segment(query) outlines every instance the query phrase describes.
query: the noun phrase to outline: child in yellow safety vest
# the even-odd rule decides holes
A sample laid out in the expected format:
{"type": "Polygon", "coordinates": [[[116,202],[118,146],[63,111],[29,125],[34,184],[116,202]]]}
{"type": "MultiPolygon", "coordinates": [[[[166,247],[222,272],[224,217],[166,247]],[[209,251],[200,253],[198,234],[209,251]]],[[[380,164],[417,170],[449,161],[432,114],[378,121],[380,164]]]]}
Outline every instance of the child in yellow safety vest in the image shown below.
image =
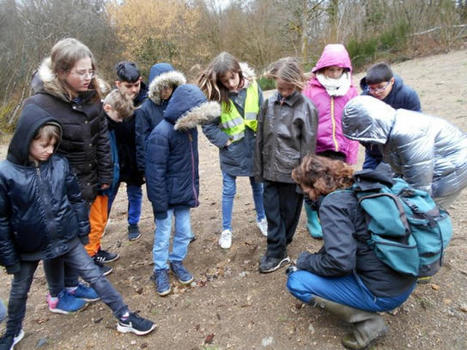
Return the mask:
{"type": "Polygon", "coordinates": [[[255,80],[255,75],[251,68],[243,63],[239,63],[237,59],[227,52],[223,52],[217,56],[201,74],[198,80],[198,84],[209,100],[221,102],[221,115],[210,123],[203,126],[203,132],[210,142],[219,148],[220,163],[223,179],[222,206],[222,231],[218,244],[224,249],[230,249],[232,242],[232,218],[233,202],[236,191],[236,177],[241,176],[249,176],[256,212],[257,225],[263,235],[267,235],[267,224],[263,204],[263,187],[261,183],[257,183],[253,176],[253,170],[254,152],[256,140],[257,117],[262,101],[262,92],[255,80]]]}

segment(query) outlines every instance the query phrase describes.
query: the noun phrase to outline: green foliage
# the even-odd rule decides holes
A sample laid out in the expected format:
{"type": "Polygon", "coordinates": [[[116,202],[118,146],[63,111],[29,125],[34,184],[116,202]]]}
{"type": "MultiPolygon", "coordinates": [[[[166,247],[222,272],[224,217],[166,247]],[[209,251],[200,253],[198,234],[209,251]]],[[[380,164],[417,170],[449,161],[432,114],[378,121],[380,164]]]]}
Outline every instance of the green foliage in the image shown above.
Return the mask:
{"type": "Polygon", "coordinates": [[[263,77],[262,77],[258,79],[258,83],[262,90],[264,91],[274,89],[276,88],[274,79],[270,79],[263,77]]]}

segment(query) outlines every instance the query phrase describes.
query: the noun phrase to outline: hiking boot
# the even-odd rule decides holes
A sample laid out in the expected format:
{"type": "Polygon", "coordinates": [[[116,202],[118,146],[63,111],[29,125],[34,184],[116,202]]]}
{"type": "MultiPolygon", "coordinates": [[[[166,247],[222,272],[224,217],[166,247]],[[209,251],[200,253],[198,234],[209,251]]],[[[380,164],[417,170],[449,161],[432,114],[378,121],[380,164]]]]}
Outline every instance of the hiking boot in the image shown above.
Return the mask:
{"type": "Polygon", "coordinates": [[[16,344],[17,344],[23,339],[25,334],[23,330],[24,329],[20,329],[14,337],[12,336],[7,336],[6,334],[0,338],[0,350],[13,350],[16,344]]]}
{"type": "Polygon", "coordinates": [[[232,233],[230,230],[226,229],[227,230],[223,230],[220,237],[218,242],[221,248],[225,249],[229,249],[231,247],[232,243],[232,233]]]}
{"type": "Polygon", "coordinates": [[[129,224],[128,227],[128,239],[129,241],[133,241],[139,239],[141,236],[141,232],[140,232],[137,224],[129,224]]]}
{"type": "Polygon", "coordinates": [[[262,273],[269,273],[275,271],[280,268],[284,265],[290,263],[290,258],[287,256],[283,258],[277,258],[273,257],[263,256],[260,261],[259,267],[259,271],[262,273]]]}
{"type": "Polygon", "coordinates": [[[109,263],[114,261],[118,259],[120,255],[112,253],[101,249],[99,249],[97,253],[93,256],[94,261],[103,264],[109,263]]]}
{"type": "Polygon", "coordinates": [[[50,311],[54,313],[66,314],[70,314],[76,312],[85,308],[87,304],[84,300],[75,297],[66,292],[66,290],[62,290],[58,295],[56,300],[53,300],[49,293],[47,296],[47,300],[48,306],[50,311]]]}
{"type": "Polygon", "coordinates": [[[181,261],[174,261],[170,263],[170,266],[172,271],[179,281],[181,283],[187,285],[185,284],[190,284],[194,279],[194,278],[190,272],[188,272],[181,261]]]}
{"type": "Polygon", "coordinates": [[[128,314],[123,316],[118,319],[117,330],[122,333],[126,333],[130,332],[140,336],[148,334],[153,331],[156,327],[155,323],[151,321],[141,317],[135,313],[126,313],[128,314]]]}
{"type": "Polygon", "coordinates": [[[265,218],[264,218],[259,221],[257,221],[257,226],[260,230],[263,236],[267,237],[268,229],[267,219],[265,218]]]}
{"type": "Polygon", "coordinates": [[[94,264],[99,268],[100,272],[103,276],[106,276],[110,274],[113,270],[113,268],[109,266],[103,264],[94,260],[94,264]]]}
{"type": "Polygon", "coordinates": [[[77,288],[72,291],[68,291],[68,293],[76,298],[78,298],[83,300],[87,302],[93,302],[99,300],[100,298],[96,291],[91,287],[85,285],[81,283],[79,283],[77,288]]]}
{"type": "Polygon", "coordinates": [[[167,269],[161,269],[159,270],[155,270],[154,272],[153,279],[156,285],[156,289],[157,293],[161,296],[165,296],[169,294],[171,292],[171,288],[167,269]]]}

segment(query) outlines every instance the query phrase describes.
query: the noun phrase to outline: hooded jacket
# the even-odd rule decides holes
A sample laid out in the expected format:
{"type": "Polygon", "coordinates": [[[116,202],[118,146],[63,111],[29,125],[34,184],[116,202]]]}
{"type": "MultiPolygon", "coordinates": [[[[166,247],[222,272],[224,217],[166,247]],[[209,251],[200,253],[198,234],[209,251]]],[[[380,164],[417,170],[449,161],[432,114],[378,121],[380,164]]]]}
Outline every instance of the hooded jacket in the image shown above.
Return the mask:
{"type": "Polygon", "coordinates": [[[375,98],[367,96],[359,96],[350,101],[345,107],[343,119],[343,130],[346,137],[365,143],[377,145],[383,156],[383,160],[391,165],[395,172],[402,175],[407,182],[416,188],[429,192],[435,199],[451,195],[459,191],[467,185],[467,136],[455,126],[443,119],[428,115],[403,109],[396,110],[385,103],[375,98]]]}
{"type": "Polygon", "coordinates": [[[318,121],[316,109],[308,99],[298,92],[283,100],[277,91],[264,103],[259,116],[256,143],[254,175],[256,180],[260,182],[264,180],[293,184],[294,182],[291,176],[293,169],[298,166],[305,155],[315,150],[317,125],[318,121]]]}
{"type": "MultiPolygon", "coordinates": [[[[232,176],[254,176],[254,155],[256,140],[256,133],[251,129],[246,126],[244,137],[240,140],[232,143],[228,146],[226,146],[230,136],[220,128],[220,113],[217,118],[202,127],[203,132],[210,142],[219,148],[220,165],[222,171],[232,176]]],[[[250,82],[256,79],[254,72],[247,64],[241,63],[240,65],[244,79],[244,88],[237,93],[230,93],[229,98],[234,104],[239,113],[244,117],[244,109],[246,98],[246,92],[250,82]]],[[[261,90],[258,84],[259,107],[261,107],[263,99],[261,90]]]]}
{"type": "Polygon", "coordinates": [[[54,154],[46,161],[42,162],[37,166],[29,160],[29,148],[34,136],[39,128],[47,123],[52,123],[60,126],[58,121],[36,105],[30,104],[25,107],[19,120],[8,150],[7,160],[0,162],[0,265],[6,266],[8,271],[12,273],[19,271],[19,264],[21,260],[37,260],[54,258],[64,254],[80,242],[74,238],[78,236],[87,237],[89,230],[87,206],[81,196],[79,185],[68,164],[66,158],[54,154]]]}
{"type": "MultiPolygon", "coordinates": [[[[369,237],[364,211],[360,206],[356,197],[352,191],[336,191],[329,194],[317,202],[319,206],[319,217],[323,232],[324,246],[316,253],[312,254],[307,252],[300,254],[297,263],[297,267],[323,277],[338,277],[355,273],[363,282],[368,289],[377,297],[394,297],[402,294],[416,283],[416,278],[399,274],[387,266],[377,258],[373,249],[366,242],[369,237]]],[[[386,169],[388,165],[374,170],[364,170],[366,179],[373,179],[368,183],[374,186],[375,182],[392,183],[392,173],[386,169]]],[[[363,186],[365,182],[359,182],[363,186]]]]}
{"type": "Polygon", "coordinates": [[[195,207],[199,205],[198,138],[197,125],[208,122],[220,114],[220,105],[216,102],[207,102],[206,98],[200,89],[196,86],[188,84],[179,86],[173,94],[164,113],[164,118],[152,131],[147,141],[146,150],[146,169],[147,195],[152,204],[155,217],[160,220],[166,218],[168,209],[195,207]]]}
{"type": "Polygon", "coordinates": [[[303,94],[311,100],[318,111],[318,125],[316,147],[316,154],[327,151],[342,152],[346,157],[347,164],[355,164],[357,160],[359,143],[345,138],[342,132],[342,113],[345,105],[349,100],[358,95],[356,88],[352,85],[352,67],[349,55],[344,46],[340,44],[330,44],[325,47],[321,56],[316,65],[312,70],[313,74],[326,67],[337,66],[349,71],[350,87],[345,95],[341,96],[330,96],[323,85],[319,82],[315,74],[311,78],[308,82],[303,94]]]}
{"type": "Polygon", "coordinates": [[[181,72],[175,71],[173,67],[167,63],[157,63],[151,67],[149,78],[149,86],[148,97],[141,106],[135,112],[136,155],[136,160],[139,171],[144,173],[145,165],[145,152],[146,142],[151,132],[163,119],[163,113],[167,106],[168,100],[161,100],[161,92],[164,87],[169,86],[178,86],[186,83],[185,77],[181,72]]]}
{"type": "Polygon", "coordinates": [[[55,119],[59,121],[63,129],[62,139],[57,152],[67,158],[73,171],[78,179],[83,198],[89,202],[94,201],[101,184],[111,184],[113,178],[112,171],[113,167],[111,157],[106,118],[100,101],[94,101],[96,93],[93,89],[80,95],[78,99],[71,100],[60,85],[56,76],[51,69],[51,61],[48,57],[43,62],[33,80],[34,95],[25,100],[24,105],[34,104],[39,106],[55,119]]]}

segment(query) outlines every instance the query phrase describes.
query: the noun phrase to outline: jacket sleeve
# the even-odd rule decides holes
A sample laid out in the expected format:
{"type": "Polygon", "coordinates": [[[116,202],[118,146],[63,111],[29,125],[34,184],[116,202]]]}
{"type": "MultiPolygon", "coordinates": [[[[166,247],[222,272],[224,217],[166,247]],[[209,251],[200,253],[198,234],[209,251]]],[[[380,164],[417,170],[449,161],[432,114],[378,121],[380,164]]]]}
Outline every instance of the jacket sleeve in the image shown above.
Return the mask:
{"type": "Polygon", "coordinates": [[[19,257],[17,253],[12,239],[10,227],[9,223],[10,219],[10,201],[7,195],[8,191],[3,180],[0,180],[0,265],[7,267],[8,270],[16,266],[19,267],[20,261],[19,257]]]}
{"type": "Polygon", "coordinates": [[[356,259],[357,243],[353,236],[355,232],[355,227],[352,221],[352,217],[351,208],[347,208],[346,203],[342,199],[337,192],[329,195],[324,199],[319,210],[319,215],[323,233],[324,246],[319,252],[312,254],[307,252],[301,253],[297,261],[297,268],[309,271],[320,276],[334,277],[346,275],[352,272],[356,265],[356,259]]]}
{"type": "Polygon", "coordinates": [[[257,182],[263,182],[263,176],[262,178],[263,168],[263,152],[262,152],[264,144],[264,137],[263,133],[264,127],[264,119],[267,112],[268,104],[268,98],[263,104],[258,115],[257,121],[256,142],[254,160],[254,177],[257,182]]]}
{"type": "Polygon", "coordinates": [[[155,217],[158,219],[163,219],[167,217],[168,203],[168,179],[167,174],[169,151],[169,140],[165,135],[157,134],[152,134],[148,139],[146,150],[146,169],[147,195],[152,204],[155,217]]]}
{"type": "Polygon", "coordinates": [[[111,155],[110,142],[109,138],[108,131],[107,121],[104,113],[102,108],[99,118],[99,134],[97,144],[97,151],[98,171],[99,185],[106,184],[111,185],[113,178],[113,164],[111,155]]]}
{"type": "Polygon", "coordinates": [[[219,125],[220,121],[220,116],[219,116],[209,123],[203,125],[202,128],[204,134],[210,142],[219,148],[223,148],[229,140],[229,136],[224,132],[220,129],[219,125]]]}
{"type": "Polygon", "coordinates": [[[411,88],[407,86],[405,86],[406,90],[405,96],[404,107],[402,108],[418,112],[421,112],[421,105],[419,97],[417,93],[411,88]]]}
{"type": "Polygon", "coordinates": [[[145,167],[145,144],[147,139],[152,131],[149,124],[147,120],[146,110],[142,107],[135,111],[135,131],[136,153],[136,159],[138,170],[139,172],[144,173],[145,167]]]}
{"type": "Polygon", "coordinates": [[[79,185],[76,177],[70,169],[68,161],[64,157],[63,160],[65,163],[65,182],[67,197],[70,202],[78,220],[79,228],[79,237],[84,237],[88,236],[90,229],[88,207],[86,203],[82,197],[79,185]]]}
{"type": "Polygon", "coordinates": [[[304,156],[311,152],[314,153],[316,148],[317,131],[318,121],[318,116],[317,111],[313,104],[306,98],[304,96],[305,101],[304,106],[304,110],[300,134],[301,135],[300,144],[300,160],[304,159],[304,156]]]}

